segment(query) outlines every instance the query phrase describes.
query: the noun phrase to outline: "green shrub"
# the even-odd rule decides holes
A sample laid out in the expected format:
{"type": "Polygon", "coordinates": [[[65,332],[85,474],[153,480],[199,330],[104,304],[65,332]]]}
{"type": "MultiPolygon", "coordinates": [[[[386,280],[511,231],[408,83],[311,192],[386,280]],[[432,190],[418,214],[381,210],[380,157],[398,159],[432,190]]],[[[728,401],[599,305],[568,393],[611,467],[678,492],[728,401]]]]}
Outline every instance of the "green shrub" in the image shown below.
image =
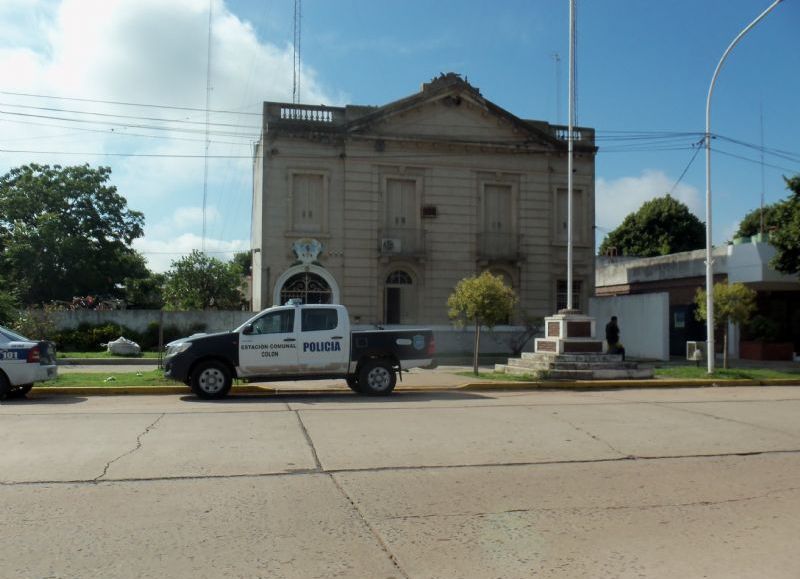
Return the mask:
{"type": "MultiPolygon", "coordinates": [[[[180,338],[199,332],[204,332],[207,324],[197,323],[186,328],[182,328],[174,325],[165,325],[163,332],[163,345],[180,338]]],[[[143,350],[157,350],[159,345],[159,322],[150,322],[141,337],[141,341],[139,343],[143,350]]]]}
{"type": "MultiPolygon", "coordinates": [[[[159,322],[150,322],[144,332],[140,333],[128,327],[112,323],[100,325],[80,324],[77,328],[61,330],[52,334],[51,339],[56,342],[58,351],[65,352],[99,352],[105,350],[105,344],[122,336],[139,344],[142,350],[158,351],[158,344],[159,322]]],[[[196,323],[185,329],[171,324],[164,327],[164,345],[179,338],[205,331],[206,325],[202,323],[196,323]]]]}
{"type": "Polygon", "coordinates": [[[82,352],[101,351],[105,350],[104,344],[123,336],[140,344],[141,337],[139,333],[127,327],[111,323],[93,326],[82,322],[77,328],[64,330],[56,333],[54,340],[59,351],[77,351],[82,352]]]}

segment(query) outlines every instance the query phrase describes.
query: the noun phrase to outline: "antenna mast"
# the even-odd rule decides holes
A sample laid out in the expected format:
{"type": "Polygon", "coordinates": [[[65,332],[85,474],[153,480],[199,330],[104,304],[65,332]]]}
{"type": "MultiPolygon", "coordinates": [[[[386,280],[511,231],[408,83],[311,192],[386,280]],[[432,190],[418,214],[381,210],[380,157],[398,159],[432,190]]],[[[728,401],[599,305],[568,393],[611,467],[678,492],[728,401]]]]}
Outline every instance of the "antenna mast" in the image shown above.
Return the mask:
{"type": "Polygon", "coordinates": [[[764,161],[764,126],[763,103],[760,104],[760,126],[761,148],[761,168],[761,185],[760,208],[760,233],[763,235],[765,231],[764,203],[765,199],[765,184],[764,161]]]}
{"type": "Polygon", "coordinates": [[[206,211],[208,184],[208,167],[210,143],[209,129],[210,119],[210,103],[212,87],[211,82],[212,39],[212,28],[213,0],[209,0],[208,32],[207,47],[207,79],[205,113],[205,144],[204,167],[203,201],[202,204],[202,229],[201,248],[204,254],[206,250],[206,211]]]}
{"type": "Polygon", "coordinates": [[[556,98],[556,123],[560,125],[562,124],[561,99],[561,58],[558,52],[551,53],[555,63],[556,98]]]}
{"type": "Polygon", "coordinates": [[[300,100],[301,47],[301,27],[302,11],[301,0],[294,0],[294,20],[293,43],[293,85],[292,100],[293,104],[299,104],[300,100]]]}

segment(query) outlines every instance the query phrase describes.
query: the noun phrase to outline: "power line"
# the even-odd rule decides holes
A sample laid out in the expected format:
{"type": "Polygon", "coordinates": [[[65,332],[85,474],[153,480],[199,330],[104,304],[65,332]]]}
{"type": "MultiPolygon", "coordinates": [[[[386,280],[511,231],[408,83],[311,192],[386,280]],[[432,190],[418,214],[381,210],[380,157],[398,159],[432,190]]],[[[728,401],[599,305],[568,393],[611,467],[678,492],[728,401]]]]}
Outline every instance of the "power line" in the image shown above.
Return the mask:
{"type": "MultiPolygon", "coordinates": [[[[187,119],[170,119],[166,118],[116,114],[90,111],[83,111],[71,109],[65,109],[53,107],[41,107],[30,105],[23,105],[11,103],[0,103],[0,106],[20,108],[53,112],[79,114],[113,118],[128,119],[169,123],[180,123],[198,125],[205,125],[205,121],[195,121],[187,119]]],[[[244,125],[228,123],[218,123],[211,123],[216,126],[235,128],[253,128],[253,125],[244,125]]],[[[19,114],[17,113],[7,112],[6,114],[19,114]]],[[[82,119],[74,119],[79,121],[82,119]]]]}
{"type": "MultiPolygon", "coordinates": [[[[725,151],[724,151],[717,148],[712,151],[717,153],[734,158],[757,164],[762,164],[761,160],[749,158],[742,155],[739,155],[725,151]]],[[[792,173],[798,172],[799,168],[790,168],[782,166],[767,163],[763,163],[764,166],[792,173]]]]}
{"type": "MultiPolygon", "coordinates": [[[[108,100],[68,97],[6,91],[0,91],[0,94],[15,96],[60,100],[106,104],[137,107],[200,112],[204,113],[207,109],[201,108],[189,107],[170,105],[161,105],[145,103],[136,103],[108,100]]],[[[221,110],[215,109],[209,112],[216,113],[255,116],[261,117],[261,113],[256,113],[244,111],[221,110]]],[[[254,103],[259,106],[262,103],[254,103]]]]}
{"type": "Polygon", "coordinates": [[[205,157],[212,159],[252,159],[252,155],[229,155],[179,154],[135,153],[94,152],[56,151],[44,151],[26,150],[6,149],[0,148],[0,153],[31,154],[56,155],[102,156],[125,157],[148,157],[152,158],[201,159],[205,157]]]}
{"type": "MultiPolygon", "coordinates": [[[[0,119],[0,122],[12,123],[33,126],[53,128],[68,129],[74,131],[98,133],[110,136],[143,138],[195,142],[201,142],[205,139],[150,134],[134,133],[126,131],[116,131],[112,128],[108,129],[94,129],[86,127],[74,126],[70,127],[51,123],[39,123],[28,121],[5,119],[0,119]]],[[[14,138],[3,138],[2,142],[23,140],[46,139],[51,139],[75,135],[75,132],[62,135],[53,135],[47,136],[43,135],[14,138]]],[[[221,144],[239,146],[250,146],[253,137],[238,134],[226,135],[231,138],[237,138],[246,139],[248,142],[234,143],[236,142],[214,140],[214,144],[221,144]]]]}
{"type": "Polygon", "coordinates": [[[687,165],[683,171],[670,190],[669,195],[673,193],[686,174],[696,158],[699,152],[702,148],[703,140],[694,143],[695,151],[687,165]]]}
{"type": "MultiPolygon", "coordinates": [[[[115,122],[109,121],[99,121],[47,115],[40,115],[28,113],[14,112],[0,110],[0,114],[8,115],[16,117],[44,119],[87,124],[151,130],[162,131],[167,131],[191,134],[204,134],[204,130],[187,128],[140,124],[115,122]]],[[[224,136],[237,137],[238,133],[227,131],[215,131],[213,134],[224,136]]],[[[259,129],[255,127],[251,127],[254,132],[259,129]]]]}

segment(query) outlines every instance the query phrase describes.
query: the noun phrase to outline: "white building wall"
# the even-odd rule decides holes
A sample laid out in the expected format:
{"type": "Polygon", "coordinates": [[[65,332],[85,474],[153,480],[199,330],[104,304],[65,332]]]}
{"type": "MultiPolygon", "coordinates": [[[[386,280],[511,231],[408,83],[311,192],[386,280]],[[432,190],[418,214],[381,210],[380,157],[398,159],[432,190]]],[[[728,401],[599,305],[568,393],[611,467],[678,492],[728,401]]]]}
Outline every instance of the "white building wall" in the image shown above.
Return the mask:
{"type": "Polygon", "coordinates": [[[669,360],[669,293],[653,293],[607,297],[594,297],[589,299],[589,314],[597,320],[597,338],[605,340],[605,326],[613,315],[617,316],[620,329],[620,340],[625,348],[627,356],[644,359],[669,360]]]}

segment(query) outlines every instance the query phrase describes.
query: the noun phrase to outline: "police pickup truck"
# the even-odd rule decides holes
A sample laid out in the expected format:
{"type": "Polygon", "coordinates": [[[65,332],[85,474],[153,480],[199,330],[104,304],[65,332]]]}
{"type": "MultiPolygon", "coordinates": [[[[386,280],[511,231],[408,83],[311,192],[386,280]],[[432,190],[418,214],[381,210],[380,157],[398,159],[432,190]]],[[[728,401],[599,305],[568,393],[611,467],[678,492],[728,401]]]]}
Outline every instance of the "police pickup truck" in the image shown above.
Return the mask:
{"type": "Polygon", "coordinates": [[[28,393],[36,382],[54,379],[57,377],[56,356],[55,347],[51,342],[30,340],[0,325],[0,401],[10,396],[23,396],[28,393]]]}
{"type": "Polygon", "coordinates": [[[165,375],[188,385],[198,397],[207,399],[222,398],[229,392],[233,378],[261,381],[326,379],[345,379],[352,390],[363,395],[387,395],[395,388],[397,373],[405,369],[432,366],[435,347],[431,329],[375,330],[351,330],[347,309],[340,305],[289,305],[266,309],[231,332],[196,335],[174,341],[167,345],[164,361],[165,375]]]}

